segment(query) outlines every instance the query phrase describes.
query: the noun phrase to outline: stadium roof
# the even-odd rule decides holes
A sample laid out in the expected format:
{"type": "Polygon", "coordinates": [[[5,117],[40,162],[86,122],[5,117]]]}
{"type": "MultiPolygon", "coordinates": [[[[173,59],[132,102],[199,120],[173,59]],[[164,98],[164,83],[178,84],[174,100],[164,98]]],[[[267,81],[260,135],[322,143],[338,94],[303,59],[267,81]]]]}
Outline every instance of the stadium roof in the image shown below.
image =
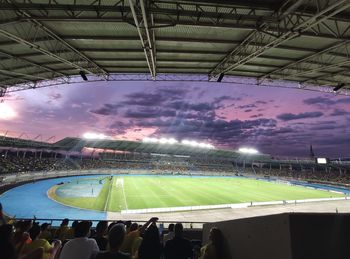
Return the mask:
{"type": "Polygon", "coordinates": [[[48,143],[40,141],[29,140],[9,137],[0,137],[0,147],[11,148],[37,149],[52,150],[63,150],[80,152],[84,148],[92,148],[97,149],[121,151],[143,153],[148,153],[170,155],[195,156],[201,156],[205,155],[218,158],[239,159],[252,159],[265,160],[270,158],[270,156],[265,154],[246,155],[234,150],[214,149],[210,149],[188,146],[180,144],[172,144],[146,143],[137,141],[115,140],[90,140],[79,138],[75,138],[67,137],[55,143],[48,143]]]}
{"type": "Polygon", "coordinates": [[[346,0],[241,0],[236,1],[224,0],[176,1],[162,0],[11,0],[0,0],[0,93],[47,86],[67,83],[82,82],[80,74],[87,75],[89,81],[106,80],[175,80],[212,81],[239,82],[238,78],[229,76],[242,76],[252,78],[244,83],[282,86],[279,80],[288,80],[294,82],[293,87],[324,91],[330,91],[335,87],[341,88],[340,93],[349,94],[350,86],[350,2],[346,0]]]}

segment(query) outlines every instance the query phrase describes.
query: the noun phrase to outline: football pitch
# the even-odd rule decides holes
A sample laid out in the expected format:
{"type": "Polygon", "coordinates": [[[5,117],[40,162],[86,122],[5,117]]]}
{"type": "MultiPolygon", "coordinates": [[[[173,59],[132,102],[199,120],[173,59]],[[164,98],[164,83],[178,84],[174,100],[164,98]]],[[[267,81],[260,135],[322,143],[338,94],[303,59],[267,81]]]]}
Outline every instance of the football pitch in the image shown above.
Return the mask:
{"type": "Polygon", "coordinates": [[[312,199],[321,198],[341,197],[345,195],[332,192],[311,189],[299,186],[291,186],[286,184],[270,182],[246,178],[234,177],[187,177],[165,176],[121,176],[93,177],[90,179],[82,179],[54,186],[47,192],[50,198],[66,205],[81,208],[102,211],[120,212],[121,210],[132,209],[160,208],[205,205],[212,205],[251,202],[312,199]]]}

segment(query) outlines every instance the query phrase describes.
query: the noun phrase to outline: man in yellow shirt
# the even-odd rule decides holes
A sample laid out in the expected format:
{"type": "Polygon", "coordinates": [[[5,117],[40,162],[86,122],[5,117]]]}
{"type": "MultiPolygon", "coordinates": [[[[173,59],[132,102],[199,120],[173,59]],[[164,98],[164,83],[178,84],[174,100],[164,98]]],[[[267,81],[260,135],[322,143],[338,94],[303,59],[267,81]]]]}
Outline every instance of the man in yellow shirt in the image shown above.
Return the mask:
{"type": "Polygon", "coordinates": [[[54,258],[54,256],[58,249],[61,245],[61,242],[57,240],[52,245],[45,239],[40,239],[38,238],[41,232],[41,228],[38,224],[34,224],[30,230],[29,231],[30,236],[32,240],[33,241],[29,244],[25,244],[21,251],[21,255],[26,255],[39,248],[42,248],[44,251],[43,258],[41,259],[47,259],[54,258]]]}

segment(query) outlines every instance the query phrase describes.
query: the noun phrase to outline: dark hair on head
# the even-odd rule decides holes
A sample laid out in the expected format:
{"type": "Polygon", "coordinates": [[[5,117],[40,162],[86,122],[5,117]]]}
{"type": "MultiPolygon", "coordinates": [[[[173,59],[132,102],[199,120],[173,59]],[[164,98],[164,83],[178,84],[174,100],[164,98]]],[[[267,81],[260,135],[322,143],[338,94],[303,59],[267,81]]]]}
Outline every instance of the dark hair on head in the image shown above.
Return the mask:
{"type": "Polygon", "coordinates": [[[41,231],[41,229],[39,225],[39,224],[36,223],[34,224],[33,225],[29,231],[29,234],[32,240],[36,239],[39,235],[41,231]]]}
{"type": "Polygon", "coordinates": [[[170,224],[169,224],[168,228],[169,232],[173,232],[174,230],[174,226],[176,225],[172,223],[170,224]]]}
{"type": "Polygon", "coordinates": [[[108,226],[108,233],[112,228],[112,227],[116,225],[117,224],[119,223],[113,222],[108,226]]]}
{"type": "Polygon", "coordinates": [[[156,244],[160,243],[159,231],[157,226],[155,224],[151,224],[147,229],[144,234],[143,241],[144,243],[145,241],[145,245],[149,245],[156,244]]]}
{"type": "Polygon", "coordinates": [[[216,227],[212,227],[210,231],[210,240],[214,247],[215,247],[215,251],[218,258],[223,258],[224,248],[223,250],[224,243],[224,239],[222,233],[220,229],[216,227]]]}
{"type": "Polygon", "coordinates": [[[62,220],[61,226],[67,226],[69,222],[69,220],[70,219],[66,218],[62,220]]]}
{"type": "Polygon", "coordinates": [[[75,229],[79,222],[78,220],[74,220],[72,224],[72,228],[75,229]]]}
{"type": "Polygon", "coordinates": [[[125,235],[126,231],[125,230],[125,226],[122,224],[114,224],[110,230],[108,236],[110,248],[119,248],[123,242],[125,235]]]}
{"type": "Polygon", "coordinates": [[[47,229],[50,225],[49,223],[43,223],[41,226],[41,231],[43,231],[47,229]]]}
{"type": "Polygon", "coordinates": [[[97,225],[96,226],[96,232],[99,233],[104,233],[108,228],[108,222],[106,221],[99,221],[97,225]]]}
{"type": "Polygon", "coordinates": [[[183,225],[180,223],[176,223],[174,228],[175,236],[182,236],[183,232],[183,225]]]}
{"type": "Polygon", "coordinates": [[[132,223],[130,220],[129,221],[125,221],[124,223],[127,228],[131,228],[130,227],[132,223]]]}
{"type": "Polygon", "coordinates": [[[130,232],[134,231],[138,229],[138,223],[132,223],[130,226],[130,232]]]}
{"type": "Polygon", "coordinates": [[[82,221],[77,224],[77,225],[74,232],[75,236],[75,237],[79,238],[80,237],[85,237],[89,234],[91,225],[91,222],[87,221],[82,221]]]}
{"type": "Polygon", "coordinates": [[[22,222],[20,226],[19,224],[20,230],[20,231],[27,232],[25,231],[29,231],[29,230],[32,226],[32,221],[30,220],[26,220],[22,222]]]}
{"type": "Polygon", "coordinates": [[[154,258],[156,255],[159,259],[159,255],[158,252],[160,252],[161,245],[160,241],[159,232],[157,227],[154,223],[147,228],[147,229],[144,234],[143,239],[139,248],[139,258],[154,258]]]}

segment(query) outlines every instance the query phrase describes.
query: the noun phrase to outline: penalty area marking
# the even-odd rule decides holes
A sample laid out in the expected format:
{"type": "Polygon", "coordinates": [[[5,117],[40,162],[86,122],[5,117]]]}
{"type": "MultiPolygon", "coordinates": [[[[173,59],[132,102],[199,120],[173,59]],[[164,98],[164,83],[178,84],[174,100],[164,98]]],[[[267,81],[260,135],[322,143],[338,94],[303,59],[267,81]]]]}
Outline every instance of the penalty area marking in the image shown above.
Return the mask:
{"type": "Polygon", "coordinates": [[[126,202],[126,197],[124,189],[124,179],[122,178],[117,178],[116,182],[116,186],[118,189],[118,185],[122,190],[123,196],[124,197],[125,209],[128,210],[127,201],[126,202]]]}

